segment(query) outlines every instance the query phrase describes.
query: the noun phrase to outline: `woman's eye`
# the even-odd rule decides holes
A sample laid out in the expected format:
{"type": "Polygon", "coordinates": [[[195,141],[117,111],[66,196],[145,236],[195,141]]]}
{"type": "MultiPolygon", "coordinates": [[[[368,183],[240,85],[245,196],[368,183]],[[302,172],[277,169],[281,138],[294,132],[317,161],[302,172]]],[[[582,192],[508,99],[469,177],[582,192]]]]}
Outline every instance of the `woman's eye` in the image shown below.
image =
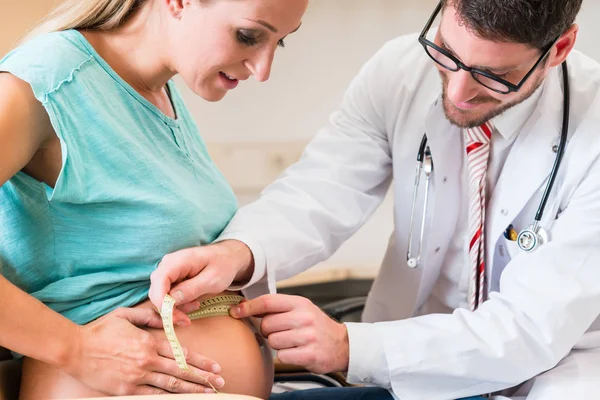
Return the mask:
{"type": "Polygon", "coordinates": [[[239,42],[248,46],[253,46],[257,44],[257,39],[254,37],[249,36],[241,32],[237,32],[237,38],[239,42]]]}
{"type": "MultiPolygon", "coordinates": [[[[249,46],[253,46],[257,44],[258,44],[258,38],[254,36],[252,36],[242,31],[238,31],[237,34],[237,38],[239,42],[245,45],[249,46]]],[[[284,39],[280,39],[277,43],[278,46],[283,48],[285,45],[284,39]]]]}

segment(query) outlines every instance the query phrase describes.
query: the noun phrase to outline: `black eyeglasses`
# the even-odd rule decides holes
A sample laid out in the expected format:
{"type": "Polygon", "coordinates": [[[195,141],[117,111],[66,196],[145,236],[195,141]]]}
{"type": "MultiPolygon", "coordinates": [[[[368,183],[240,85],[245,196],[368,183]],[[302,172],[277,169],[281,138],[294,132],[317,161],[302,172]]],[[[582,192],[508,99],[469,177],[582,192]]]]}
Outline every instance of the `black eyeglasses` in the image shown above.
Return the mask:
{"type": "Polygon", "coordinates": [[[431,59],[444,68],[451,71],[455,72],[461,69],[471,73],[472,77],[479,83],[489,89],[501,94],[507,94],[512,92],[516,92],[520,89],[535,70],[549,54],[551,49],[560,37],[556,38],[547,48],[535,64],[519,83],[516,85],[488,72],[476,68],[472,68],[465,65],[453,55],[445,49],[441,48],[426,38],[426,36],[442,7],[442,3],[440,2],[431,16],[419,37],[419,41],[431,59]]]}

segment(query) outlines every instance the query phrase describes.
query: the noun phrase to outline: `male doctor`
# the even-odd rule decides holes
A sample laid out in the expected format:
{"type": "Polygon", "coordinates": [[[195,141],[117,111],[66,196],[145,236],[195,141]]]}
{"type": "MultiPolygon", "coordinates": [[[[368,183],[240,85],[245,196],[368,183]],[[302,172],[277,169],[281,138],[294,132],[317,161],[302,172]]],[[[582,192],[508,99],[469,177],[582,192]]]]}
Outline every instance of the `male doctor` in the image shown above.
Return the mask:
{"type": "MultiPolygon", "coordinates": [[[[215,245],[175,252],[165,258],[153,276],[150,297],[158,307],[167,291],[176,296],[182,309],[201,294],[218,292],[240,282],[249,297],[275,290],[275,282],[301,272],[327,258],[368,219],[381,202],[393,178],[395,227],[383,264],[369,296],[361,323],[340,324],[326,317],[316,306],[303,298],[272,294],[250,300],[231,312],[234,317],[263,316],[261,329],[282,362],[305,366],[315,372],[345,371],[350,382],[368,384],[377,388],[326,389],[322,391],[290,394],[290,398],[407,399],[455,399],[487,394],[532,400],[600,398],[600,65],[573,49],[578,30],[574,22],[582,0],[446,0],[438,7],[421,35],[401,37],[388,43],[364,67],[346,93],[342,104],[308,147],[301,160],[266,189],[258,201],[241,209],[215,245]],[[566,148],[536,232],[546,242],[530,252],[519,250],[518,233],[532,225],[560,150],[565,90],[562,63],[567,60],[570,106],[566,148]],[[424,157],[424,170],[433,163],[428,197],[424,175],[417,191],[415,217],[411,225],[417,153],[424,157]],[[411,243],[411,258],[423,253],[408,266],[406,253],[411,243]],[[418,151],[426,133],[428,151],[418,151]],[[439,29],[430,28],[437,13],[439,29]],[[422,242],[421,215],[426,215],[422,242]]],[[[530,240],[519,238],[525,248],[530,240]]]]}

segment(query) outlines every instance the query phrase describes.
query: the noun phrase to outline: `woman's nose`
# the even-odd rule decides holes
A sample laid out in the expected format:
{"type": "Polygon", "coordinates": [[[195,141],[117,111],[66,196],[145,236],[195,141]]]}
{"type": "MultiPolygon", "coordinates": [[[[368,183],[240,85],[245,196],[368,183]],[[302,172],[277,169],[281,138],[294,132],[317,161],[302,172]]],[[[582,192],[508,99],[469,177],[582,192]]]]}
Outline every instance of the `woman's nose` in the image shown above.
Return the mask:
{"type": "Polygon", "coordinates": [[[247,61],[247,66],[256,80],[259,82],[264,82],[268,80],[270,76],[271,72],[272,65],[274,57],[274,50],[264,50],[257,54],[254,58],[247,61]]]}

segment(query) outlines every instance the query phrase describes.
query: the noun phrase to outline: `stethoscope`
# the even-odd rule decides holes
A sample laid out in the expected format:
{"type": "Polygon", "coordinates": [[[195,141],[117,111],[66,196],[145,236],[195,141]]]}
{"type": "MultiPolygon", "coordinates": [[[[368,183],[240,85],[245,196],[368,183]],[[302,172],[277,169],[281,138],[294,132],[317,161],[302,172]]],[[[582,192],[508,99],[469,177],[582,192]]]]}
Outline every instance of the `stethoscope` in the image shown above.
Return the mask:
{"type": "MultiPolygon", "coordinates": [[[[408,240],[407,259],[407,264],[411,269],[419,266],[422,254],[430,185],[434,166],[426,134],[424,134],[417,153],[417,163],[408,240]],[[425,178],[425,188],[423,209],[420,226],[419,244],[418,255],[414,257],[412,248],[414,229],[417,198],[422,174],[425,178]]],[[[521,231],[516,238],[519,249],[528,254],[549,241],[549,234],[540,224],[541,220],[558,173],[567,143],[569,124],[570,102],[570,94],[567,64],[565,60],[562,65],[564,90],[562,130],[559,144],[556,150],[556,158],[541,200],[537,210],[533,224],[521,231]]]]}

